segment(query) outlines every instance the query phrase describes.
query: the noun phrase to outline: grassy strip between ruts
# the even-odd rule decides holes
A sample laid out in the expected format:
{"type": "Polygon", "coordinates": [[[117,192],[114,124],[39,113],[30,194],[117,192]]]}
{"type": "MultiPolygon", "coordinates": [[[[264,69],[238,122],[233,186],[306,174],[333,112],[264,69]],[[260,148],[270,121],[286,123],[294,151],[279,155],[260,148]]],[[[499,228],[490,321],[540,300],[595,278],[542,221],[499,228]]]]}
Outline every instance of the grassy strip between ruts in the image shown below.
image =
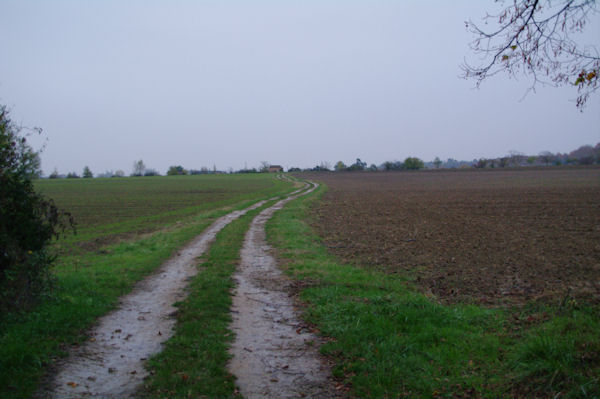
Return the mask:
{"type": "Polygon", "coordinates": [[[235,209],[243,209],[251,204],[246,201],[232,208],[209,211],[189,219],[179,227],[165,232],[158,232],[133,242],[124,242],[106,247],[99,253],[90,253],[84,256],[62,258],[57,268],[57,286],[52,296],[32,311],[25,314],[4,316],[0,330],[0,398],[28,398],[35,391],[46,368],[54,358],[68,354],[65,345],[77,345],[85,339],[84,331],[99,317],[115,307],[118,297],[130,291],[133,284],[151,273],[177,249],[199,234],[217,218],[235,209]]]}
{"type": "Polygon", "coordinates": [[[325,189],[321,187],[315,195],[295,201],[275,214],[267,226],[268,239],[276,247],[288,273],[299,283],[300,297],[307,305],[305,317],[330,340],[320,350],[335,361],[334,375],[348,387],[350,396],[363,397],[553,397],[561,392],[566,397],[599,397],[600,320],[596,307],[573,303],[541,309],[520,309],[521,317],[526,318],[541,314],[553,315],[534,327],[515,331],[512,311],[462,305],[442,306],[433,299],[417,293],[406,278],[341,264],[322,246],[308,223],[310,201],[322,195],[325,189]]]}
{"type": "Polygon", "coordinates": [[[149,361],[149,369],[152,375],[146,382],[141,395],[156,398],[180,398],[197,397],[216,398],[240,397],[235,390],[234,377],[227,371],[226,366],[229,356],[227,349],[234,336],[228,329],[231,319],[231,291],[234,286],[232,276],[239,262],[240,252],[250,222],[259,212],[275,202],[269,202],[259,209],[249,212],[244,216],[232,222],[217,234],[216,240],[199,266],[201,270],[188,287],[189,294],[185,301],[178,304],[177,321],[175,334],[165,345],[164,350],[149,361]]]}

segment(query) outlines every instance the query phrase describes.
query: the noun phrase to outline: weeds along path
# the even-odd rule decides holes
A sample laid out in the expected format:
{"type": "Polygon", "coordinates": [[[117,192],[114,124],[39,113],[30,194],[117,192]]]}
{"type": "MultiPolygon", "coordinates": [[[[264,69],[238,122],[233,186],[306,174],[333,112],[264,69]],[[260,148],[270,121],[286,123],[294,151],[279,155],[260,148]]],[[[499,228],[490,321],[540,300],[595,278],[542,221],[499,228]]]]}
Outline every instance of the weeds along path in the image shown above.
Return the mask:
{"type": "Polygon", "coordinates": [[[121,298],[119,308],[100,319],[97,326],[90,333],[90,339],[70,355],[58,368],[58,372],[45,390],[36,396],[47,398],[76,398],[89,397],[112,398],[125,398],[133,396],[147,374],[143,364],[146,359],[161,350],[161,345],[173,334],[173,327],[176,321],[173,315],[176,309],[172,304],[185,298],[185,288],[188,280],[198,272],[196,259],[204,253],[218,232],[228,224],[246,213],[263,205],[268,201],[261,201],[245,209],[230,213],[218,219],[204,232],[164,264],[157,273],[140,282],[131,293],[121,298]]]}
{"type": "Polygon", "coordinates": [[[236,338],[230,350],[233,357],[229,365],[229,371],[236,376],[240,392],[244,398],[298,398],[303,397],[320,398],[329,398],[334,396],[331,386],[329,369],[318,354],[317,337],[304,329],[289,293],[289,281],[277,267],[275,260],[269,253],[269,247],[266,243],[265,234],[265,224],[273,214],[291,200],[314,191],[318,186],[314,184],[310,189],[292,195],[261,212],[252,222],[244,240],[238,272],[234,276],[237,282],[236,292],[233,300],[233,322],[230,328],[236,333],[236,338]]]}

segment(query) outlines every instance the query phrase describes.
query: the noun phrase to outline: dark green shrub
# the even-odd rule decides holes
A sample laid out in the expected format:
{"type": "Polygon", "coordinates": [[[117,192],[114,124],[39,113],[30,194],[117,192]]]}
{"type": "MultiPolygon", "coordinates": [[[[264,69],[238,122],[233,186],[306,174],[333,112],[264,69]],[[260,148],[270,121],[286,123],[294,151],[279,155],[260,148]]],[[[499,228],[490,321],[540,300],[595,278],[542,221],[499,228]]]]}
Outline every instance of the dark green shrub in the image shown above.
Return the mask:
{"type": "Polygon", "coordinates": [[[180,165],[176,166],[170,166],[167,172],[167,176],[181,175],[185,175],[188,174],[187,170],[186,170],[180,165]]]}
{"type": "Polygon", "coordinates": [[[52,201],[43,197],[34,191],[33,180],[39,173],[39,156],[27,143],[25,137],[20,136],[20,128],[12,123],[5,106],[0,106],[0,312],[4,313],[10,311],[24,309],[48,289],[50,281],[50,268],[54,259],[47,249],[47,245],[53,238],[57,238],[66,227],[74,225],[70,215],[59,211],[52,201]]]}
{"type": "Polygon", "coordinates": [[[144,171],[144,176],[160,176],[160,173],[154,169],[146,169],[145,173],[144,171]]]}
{"type": "Polygon", "coordinates": [[[424,163],[421,159],[414,157],[409,157],[407,158],[406,158],[403,164],[403,169],[410,170],[416,170],[423,169],[424,167],[424,163]]]}
{"type": "Polygon", "coordinates": [[[82,177],[85,178],[93,178],[93,174],[91,170],[88,166],[85,166],[83,172],[82,177]]]}

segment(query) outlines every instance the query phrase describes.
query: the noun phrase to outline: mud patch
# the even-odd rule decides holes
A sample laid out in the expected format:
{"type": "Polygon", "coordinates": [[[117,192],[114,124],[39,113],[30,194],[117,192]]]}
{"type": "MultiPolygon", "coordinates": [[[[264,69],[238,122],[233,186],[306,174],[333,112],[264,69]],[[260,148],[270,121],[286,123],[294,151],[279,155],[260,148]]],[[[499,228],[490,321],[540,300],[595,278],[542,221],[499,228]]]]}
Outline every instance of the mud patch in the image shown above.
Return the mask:
{"type": "Polygon", "coordinates": [[[291,283],[277,267],[275,260],[269,253],[270,247],[266,244],[265,233],[265,224],[275,211],[281,208],[289,201],[314,190],[315,186],[309,190],[289,197],[260,213],[253,221],[246,235],[241,255],[240,267],[234,277],[238,283],[233,301],[233,322],[231,328],[236,334],[236,339],[229,351],[233,356],[229,366],[230,372],[236,376],[240,392],[246,398],[298,398],[302,397],[321,398],[336,397],[330,379],[330,370],[318,353],[319,339],[304,328],[290,295],[291,283]]]}
{"type": "Polygon", "coordinates": [[[189,279],[195,275],[198,271],[196,258],[204,253],[218,232],[228,224],[246,213],[263,205],[267,201],[261,201],[243,210],[232,212],[218,219],[202,234],[181,250],[161,267],[157,273],[139,283],[132,292],[122,298],[118,309],[99,319],[98,326],[89,333],[90,339],[83,345],[74,351],[63,363],[58,365],[58,372],[46,389],[38,393],[37,397],[48,398],[123,398],[132,397],[148,373],[144,367],[144,361],[161,350],[163,342],[172,336],[176,320],[173,316],[177,310],[172,304],[185,298],[185,288],[189,279]]]}

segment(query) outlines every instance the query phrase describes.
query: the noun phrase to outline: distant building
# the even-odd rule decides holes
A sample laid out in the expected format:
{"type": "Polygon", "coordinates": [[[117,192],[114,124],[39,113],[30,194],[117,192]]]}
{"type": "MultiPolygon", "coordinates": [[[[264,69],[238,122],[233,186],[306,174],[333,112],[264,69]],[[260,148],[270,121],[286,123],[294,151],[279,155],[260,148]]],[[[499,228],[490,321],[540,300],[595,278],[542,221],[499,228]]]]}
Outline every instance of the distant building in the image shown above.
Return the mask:
{"type": "Polygon", "coordinates": [[[271,173],[278,173],[283,172],[283,167],[279,165],[270,165],[268,169],[268,172],[271,173]]]}

